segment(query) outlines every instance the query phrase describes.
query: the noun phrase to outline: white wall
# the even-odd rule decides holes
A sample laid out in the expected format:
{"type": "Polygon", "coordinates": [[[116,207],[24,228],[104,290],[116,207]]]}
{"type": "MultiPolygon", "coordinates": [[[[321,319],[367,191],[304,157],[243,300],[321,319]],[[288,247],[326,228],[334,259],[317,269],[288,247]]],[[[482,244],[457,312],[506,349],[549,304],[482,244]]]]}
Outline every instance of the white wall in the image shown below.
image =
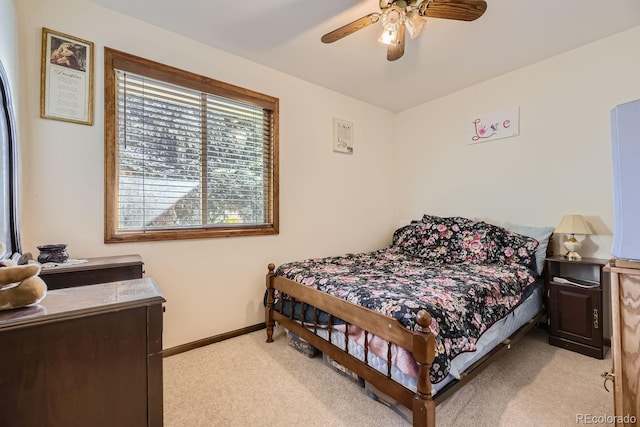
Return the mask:
{"type": "MultiPolygon", "coordinates": [[[[608,258],[613,220],[609,123],[609,110],[616,104],[640,97],[640,58],[637,54],[639,27],[516,71],[396,115],[162,30],[83,0],[20,0],[0,0],[0,10],[18,8],[20,59],[22,201],[22,233],[24,249],[37,253],[37,244],[67,242],[72,258],[138,252],[145,259],[147,276],[156,278],[168,301],[165,319],[165,348],[258,323],[264,319],[261,303],[266,263],[373,249],[388,243],[391,230],[400,222],[427,214],[475,216],[532,225],[556,225],[564,213],[584,213],[597,232],[585,245],[585,254],[608,258]],[[103,49],[105,45],[280,98],[280,206],[281,234],[269,236],[103,245],[103,49]],[[95,126],[84,126],[39,118],[40,39],[42,26],[92,41],[96,45],[95,126]],[[469,118],[513,105],[520,105],[520,136],[476,145],[465,145],[469,118]],[[331,124],[333,116],[355,122],[356,147],[352,157],[331,152],[331,124]]],[[[4,38],[4,28],[0,53],[14,46],[4,38]]]]}
{"type": "Polygon", "coordinates": [[[21,92],[24,102],[21,146],[25,176],[21,187],[23,202],[21,229],[24,249],[37,254],[37,244],[67,242],[70,255],[77,258],[115,254],[138,253],[144,258],[147,276],[156,278],[168,301],[166,306],[164,344],[166,348],[263,322],[262,298],[267,264],[308,257],[374,249],[388,243],[390,229],[381,231],[380,224],[393,224],[392,173],[387,160],[393,156],[393,113],[380,109],[206,46],[82,0],[21,0],[17,8],[20,16],[21,92]],[[268,236],[104,245],[103,240],[104,135],[103,116],[103,50],[105,46],[114,48],[277,97],[280,101],[280,235],[268,236]],[[41,36],[42,26],[91,41],[95,44],[95,125],[86,126],[39,118],[39,84],[41,36]],[[333,116],[353,121],[355,126],[355,152],[352,156],[333,153],[331,142],[333,116]]]}
{"type": "Polygon", "coordinates": [[[510,73],[398,114],[396,137],[396,217],[398,221],[419,218],[424,213],[478,217],[499,221],[541,226],[557,226],[563,214],[584,214],[597,233],[584,241],[583,255],[609,258],[612,240],[613,210],[609,112],[616,104],[640,98],[640,26],[510,73]],[[520,107],[520,136],[467,146],[468,123],[480,114],[494,112],[513,105],[520,107]]]}

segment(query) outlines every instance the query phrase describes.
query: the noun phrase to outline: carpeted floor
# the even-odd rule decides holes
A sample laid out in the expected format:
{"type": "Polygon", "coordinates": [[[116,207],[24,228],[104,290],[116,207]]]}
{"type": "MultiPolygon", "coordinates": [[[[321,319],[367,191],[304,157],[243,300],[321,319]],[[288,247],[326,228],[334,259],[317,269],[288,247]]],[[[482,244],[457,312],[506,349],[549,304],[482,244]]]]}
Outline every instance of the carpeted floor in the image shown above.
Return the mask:
{"type": "MultiPolygon", "coordinates": [[[[289,426],[312,425],[335,426],[410,426],[408,422],[391,409],[367,396],[363,388],[325,365],[321,357],[308,358],[287,345],[282,328],[274,335],[275,343],[265,344],[266,332],[262,330],[164,359],[164,417],[166,427],[229,426],[289,426]]],[[[611,369],[610,352],[605,360],[599,360],[548,345],[546,332],[535,329],[506,353],[437,408],[437,427],[464,426],[575,426],[578,414],[613,415],[613,395],[604,391],[601,373],[611,369]]]]}

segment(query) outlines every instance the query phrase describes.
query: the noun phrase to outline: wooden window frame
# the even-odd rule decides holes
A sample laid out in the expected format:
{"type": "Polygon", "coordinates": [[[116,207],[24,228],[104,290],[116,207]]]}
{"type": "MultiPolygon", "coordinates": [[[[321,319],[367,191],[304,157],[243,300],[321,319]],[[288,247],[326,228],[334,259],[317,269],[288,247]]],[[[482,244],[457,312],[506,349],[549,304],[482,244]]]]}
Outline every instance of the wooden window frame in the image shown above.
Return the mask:
{"type": "Polygon", "coordinates": [[[196,74],[106,47],[105,49],[105,195],[104,242],[109,243],[169,240],[279,234],[279,99],[273,97],[196,74]],[[234,100],[249,103],[270,110],[272,114],[272,180],[265,188],[270,187],[269,202],[271,206],[271,222],[266,225],[235,224],[173,229],[134,231],[123,231],[118,229],[118,178],[119,164],[118,159],[117,102],[117,91],[116,70],[121,70],[234,100]]]}

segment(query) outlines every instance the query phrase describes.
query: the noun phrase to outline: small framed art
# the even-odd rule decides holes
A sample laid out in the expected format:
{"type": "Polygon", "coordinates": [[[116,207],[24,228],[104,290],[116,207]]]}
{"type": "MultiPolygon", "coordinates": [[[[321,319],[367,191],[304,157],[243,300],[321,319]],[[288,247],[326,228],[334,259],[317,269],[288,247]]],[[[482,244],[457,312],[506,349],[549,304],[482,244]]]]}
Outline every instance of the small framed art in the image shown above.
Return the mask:
{"type": "Polygon", "coordinates": [[[93,80],[94,58],[94,46],[91,42],[45,28],[42,29],[42,37],[41,80],[40,115],[43,118],[52,119],[88,125],[93,125],[93,80]]]}
{"type": "Polygon", "coordinates": [[[469,136],[467,140],[467,144],[472,144],[517,136],[519,135],[519,106],[505,108],[500,111],[478,115],[473,120],[469,122],[469,136]]]}
{"type": "Polygon", "coordinates": [[[353,123],[345,120],[334,118],[333,121],[333,151],[343,153],[353,154],[354,132],[354,127],[353,123]]]}

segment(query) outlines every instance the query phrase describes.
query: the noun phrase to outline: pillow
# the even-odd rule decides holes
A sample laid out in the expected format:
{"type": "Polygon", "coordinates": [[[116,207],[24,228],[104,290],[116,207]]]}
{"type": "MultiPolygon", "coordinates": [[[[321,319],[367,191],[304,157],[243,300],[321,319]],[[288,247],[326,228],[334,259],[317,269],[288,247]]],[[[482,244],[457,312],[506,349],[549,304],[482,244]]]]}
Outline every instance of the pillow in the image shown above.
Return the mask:
{"type": "Polygon", "coordinates": [[[420,230],[418,230],[419,223],[412,222],[411,224],[403,226],[394,231],[392,241],[392,245],[400,248],[404,252],[409,253],[413,253],[417,251],[418,246],[420,238],[420,230]]]}
{"type": "Polygon", "coordinates": [[[513,226],[513,230],[486,222],[462,217],[442,217],[424,214],[420,221],[415,221],[396,230],[393,237],[393,245],[397,246],[408,255],[442,263],[469,263],[480,264],[495,263],[510,264],[517,263],[531,268],[539,273],[543,267],[548,239],[553,229],[548,228],[513,226]],[[546,242],[542,248],[535,236],[546,242]],[[525,231],[533,236],[515,230],[525,231]],[[538,259],[538,253],[542,258],[538,259]]]}
{"type": "Polygon", "coordinates": [[[442,263],[460,263],[465,262],[478,264],[490,262],[489,255],[491,241],[487,239],[488,230],[483,227],[477,227],[477,222],[466,218],[458,217],[441,217],[424,215],[420,222],[416,222],[400,228],[394,233],[393,244],[399,247],[405,253],[412,256],[426,259],[430,261],[442,263]]]}
{"type": "Polygon", "coordinates": [[[408,255],[415,257],[425,258],[431,261],[440,262],[441,255],[447,250],[440,241],[442,237],[438,230],[430,224],[425,224],[421,222],[415,222],[400,228],[394,232],[392,245],[399,247],[402,252],[408,255]]]}
{"type": "Polygon", "coordinates": [[[535,252],[536,274],[541,275],[543,269],[550,237],[554,231],[554,227],[538,227],[515,225],[507,225],[506,228],[511,231],[526,236],[531,237],[537,240],[539,244],[535,252]]]}
{"type": "Polygon", "coordinates": [[[489,231],[483,227],[479,227],[475,224],[469,224],[464,226],[460,226],[460,232],[450,244],[451,250],[448,262],[452,263],[463,262],[478,264],[486,264],[491,262],[490,254],[493,244],[492,240],[488,238],[489,231]]]}
{"type": "Polygon", "coordinates": [[[416,256],[441,263],[451,263],[462,262],[462,260],[458,261],[460,244],[458,242],[460,230],[459,224],[453,218],[449,218],[424,215],[421,223],[424,228],[429,231],[429,236],[424,245],[420,248],[416,256]]]}
{"type": "Polygon", "coordinates": [[[437,224],[442,223],[449,224],[454,223],[460,225],[471,225],[476,224],[479,222],[472,219],[461,217],[442,217],[424,214],[420,222],[427,223],[435,223],[437,224]]]}
{"type": "Polygon", "coordinates": [[[502,227],[485,223],[491,231],[490,235],[496,244],[489,256],[495,263],[508,264],[520,264],[536,270],[536,250],[540,243],[534,238],[519,234],[502,227]]]}

